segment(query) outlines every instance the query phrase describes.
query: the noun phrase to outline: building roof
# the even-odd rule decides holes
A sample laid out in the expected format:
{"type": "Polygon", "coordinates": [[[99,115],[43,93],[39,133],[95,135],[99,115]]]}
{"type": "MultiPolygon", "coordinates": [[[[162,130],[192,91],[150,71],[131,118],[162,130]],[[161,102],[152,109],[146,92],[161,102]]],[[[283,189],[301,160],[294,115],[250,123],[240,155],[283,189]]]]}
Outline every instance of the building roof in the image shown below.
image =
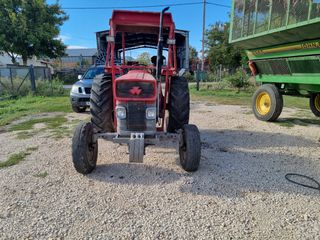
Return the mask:
{"type": "Polygon", "coordinates": [[[85,56],[89,57],[87,56],[93,56],[97,54],[97,49],[95,48],[87,48],[85,49],[66,49],[66,55],[72,57],[85,56]]]}

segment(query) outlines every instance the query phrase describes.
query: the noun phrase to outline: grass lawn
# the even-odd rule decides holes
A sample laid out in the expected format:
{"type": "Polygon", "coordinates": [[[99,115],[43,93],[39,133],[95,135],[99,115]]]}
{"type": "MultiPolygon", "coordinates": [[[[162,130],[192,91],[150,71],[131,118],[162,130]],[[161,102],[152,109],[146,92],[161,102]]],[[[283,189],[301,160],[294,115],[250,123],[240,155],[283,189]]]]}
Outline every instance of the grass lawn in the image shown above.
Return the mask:
{"type": "Polygon", "coordinates": [[[25,160],[26,157],[32,153],[32,152],[37,150],[39,148],[37,147],[31,147],[29,148],[28,148],[24,151],[22,151],[18,153],[10,155],[10,156],[7,161],[1,162],[0,163],[0,169],[16,165],[25,160]]]}
{"type": "MultiPolygon", "coordinates": [[[[49,112],[61,112],[65,113],[72,112],[68,96],[48,97],[34,96],[27,96],[16,99],[0,101],[0,127],[8,124],[24,116],[49,112]]],[[[202,88],[197,92],[195,86],[190,86],[191,99],[195,101],[207,101],[219,104],[242,105],[251,106],[251,99],[254,91],[242,91],[238,93],[236,90],[229,90],[225,89],[221,90],[206,89],[202,88]]],[[[308,99],[288,96],[284,96],[284,103],[286,107],[294,107],[302,109],[309,109],[308,99]]],[[[14,130],[23,130],[30,127],[39,122],[46,122],[49,126],[53,125],[52,129],[56,125],[61,126],[61,123],[66,120],[62,117],[58,119],[53,119],[33,120],[21,125],[15,127],[18,129],[11,129],[14,130]]]]}
{"type": "Polygon", "coordinates": [[[73,111],[71,109],[69,98],[68,96],[50,97],[32,96],[28,96],[12,100],[8,100],[0,101],[0,126],[6,125],[13,121],[25,116],[42,113],[49,112],[63,112],[65,113],[73,111]]]}
{"type": "MultiPolygon", "coordinates": [[[[224,89],[222,90],[204,89],[200,89],[200,91],[196,91],[196,86],[190,86],[191,99],[195,101],[205,101],[214,102],[219,104],[236,105],[242,105],[251,106],[253,91],[240,91],[238,94],[236,90],[228,90],[224,89]]],[[[296,97],[288,96],[284,96],[284,106],[287,107],[294,108],[309,109],[309,99],[305,98],[296,97]]]]}

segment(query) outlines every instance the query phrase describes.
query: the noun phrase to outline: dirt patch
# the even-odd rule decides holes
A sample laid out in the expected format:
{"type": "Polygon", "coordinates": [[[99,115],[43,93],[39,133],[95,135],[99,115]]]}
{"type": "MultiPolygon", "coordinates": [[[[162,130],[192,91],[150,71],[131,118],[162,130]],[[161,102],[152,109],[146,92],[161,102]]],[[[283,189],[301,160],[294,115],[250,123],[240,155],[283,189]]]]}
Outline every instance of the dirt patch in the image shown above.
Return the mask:
{"type": "MultiPolygon", "coordinates": [[[[33,152],[22,162],[15,166],[0,170],[0,239],[17,238],[64,238],[125,239],[129,238],[146,239],[186,239],[230,238],[241,239],[319,239],[320,219],[319,192],[294,185],[286,181],[285,174],[290,172],[304,174],[320,180],[319,138],[320,136],[319,125],[312,124],[304,125],[293,122],[291,127],[282,126],[276,123],[267,123],[256,120],[248,108],[238,106],[212,105],[200,103],[192,103],[191,122],[197,124],[201,132],[202,143],[202,158],[199,170],[192,174],[184,172],[178,164],[178,154],[169,142],[157,147],[149,147],[143,164],[128,164],[127,147],[99,140],[98,166],[92,174],[85,176],[77,173],[72,166],[71,153],[71,137],[64,137],[56,141],[43,132],[30,139],[17,141],[12,133],[0,133],[0,159],[6,158],[7,155],[21,151],[30,145],[40,146],[38,150],[33,152]]],[[[69,125],[81,120],[86,120],[90,115],[72,114],[67,116],[69,125]]],[[[294,117],[296,109],[285,109],[280,121],[294,117]]],[[[298,120],[303,121],[302,116],[295,116],[298,120]]],[[[318,120],[308,115],[307,119],[318,120]]]]}
{"type": "Polygon", "coordinates": [[[33,129],[39,130],[40,129],[46,128],[47,126],[47,124],[45,123],[37,123],[33,125],[33,129]]]}

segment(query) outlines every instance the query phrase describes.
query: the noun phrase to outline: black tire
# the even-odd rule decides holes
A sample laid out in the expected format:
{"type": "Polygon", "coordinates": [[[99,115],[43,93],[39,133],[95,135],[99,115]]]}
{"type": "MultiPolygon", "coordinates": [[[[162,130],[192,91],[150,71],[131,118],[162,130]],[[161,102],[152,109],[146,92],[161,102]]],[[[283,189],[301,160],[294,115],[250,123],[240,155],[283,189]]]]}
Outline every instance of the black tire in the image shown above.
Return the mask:
{"type": "Polygon", "coordinates": [[[171,82],[168,111],[169,111],[169,117],[167,131],[171,133],[175,133],[177,130],[181,129],[184,125],[189,123],[190,105],[190,98],[189,94],[188,81],[183,77],[172,77],[171,82]]]}
{"type": "Polygon", "coordinates": [[[182,130],[182,135],[181,137],[179,149],[180,163],[182,167],[185,171],[192,172],[196,171],[198,168],[200,163],[201,153],[201,144],[200,133],[198,129],[195,125],[189,124],[183,126],[182,130]]]}
{"type": "Polygon", "coordinates": [[[98,146],[98,142],[93,142],[93,127],[91,123],[87,123],[81,122],[77,127],[74,134],[72,141],[72,157],[74,166],[76,170],[80,173],[85,174],[89,174],[95,169],[97,160],[98,146]]]}
{"type": "Polygon", "coordinates": [[[97,132],[101,133],[106,132],[114,132],[113,115],[113,101],[112,84],[112,80],[110,75],[102,74],[94,78],[91,92],[91,96],[90,100],[91,106],[90,110],[91,114],[91,121],[93,125],[97,132]]]}
{"type": "Polygon", "coordinates": [[[271,122],[277,120],[281,113],[283,108],[283,98],[279,91],[277,87],[271,84],[264,84],[257,89],[253,96],[252,102],[252,106],[253,112],[255,116],[258,120],[266,121],[270,121],[271,122]],[[264,101],[267,97],[268,101],[264,101]]]}
{"type": "Polygon", "coordinates": [[[310,97],[309,103],[310,107],[311,110],[316,117],[320,117],[320,94],[318,93],[314,94],[313,93],[310,97]]]}
{"type": "Polygon", "coordinates": [[[84,107],[72,106],[72,110],[77,113],[82,113],[86,111],[86,107],[84,107]]]}

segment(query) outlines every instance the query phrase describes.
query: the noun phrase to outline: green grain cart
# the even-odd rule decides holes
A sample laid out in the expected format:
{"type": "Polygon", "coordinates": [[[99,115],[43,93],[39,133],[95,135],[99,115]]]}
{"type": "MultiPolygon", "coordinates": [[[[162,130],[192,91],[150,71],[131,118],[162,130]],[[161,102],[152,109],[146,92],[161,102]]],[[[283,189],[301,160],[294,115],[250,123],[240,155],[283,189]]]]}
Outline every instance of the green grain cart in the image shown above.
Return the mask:
{"type": "Polygon", "coordinates": [[[245,49],[249,59],[249,66],[253,75],[255,75],[257,81],[262,84],[255,93],[253,97],[253,111],[255,115],[259,120],[270,121],[276,120],[282,112],[283,104],[283,95],[288,95],[306,97],[310,98],[310,107],[312,111],[316,116],[320,117],[320,0],[233,0],[232,4],[230,38],[230,43],[234,44],[245,49]]]}

